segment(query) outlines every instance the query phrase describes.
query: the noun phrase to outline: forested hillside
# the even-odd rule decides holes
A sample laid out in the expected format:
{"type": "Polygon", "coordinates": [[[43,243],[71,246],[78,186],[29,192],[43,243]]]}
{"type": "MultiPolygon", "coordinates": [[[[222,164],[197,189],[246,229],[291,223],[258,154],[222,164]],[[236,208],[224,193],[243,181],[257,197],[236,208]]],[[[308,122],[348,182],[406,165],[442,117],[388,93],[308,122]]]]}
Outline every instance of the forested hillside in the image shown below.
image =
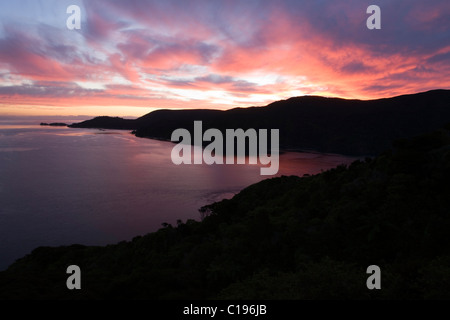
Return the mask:
{"type": "Polygon", "coordinates": [[[6,271],[0,273],[0,298],[108,298],[133,299],[137,298],[160,299],[362,299],[415,299],[450,298],[450,125],[447,128],[411,139],[397,141],[394,148],[374,158],[355,162],[348,167],[341,166],[314,176],[293,176],[268,179],[248,187],[231,199],[212,204],[201,209],[202,221],[181,221],[175,226],[166,224],[159,231],[135,238],[131,241],[103,247],[89,247],[77,245],[54,248],[42,247],[16,262],[6,271]],[[82,273],[82,290],[67,290],[65,269],[72,264],[80,266],[82,273]],[[366,286],[366,267],[377,264],[381,269],[381,290],[368,290],[366,286]]]}
{"type": "Polygon", "coordinates": [[[216,128],[225,133],[225,129],[279,129],[281,149],[312,150],[328,153],[334,153],[359,156],[364,155],[376,155],[391,147],[392,141],[436,130],[450,121],[450,90],[434,90],[426,92],[383,99],[362,101],[312,96],[296,97],[281,101],[274,102],[264,107],[236,108],[224,111],[212,110],[157,110],[134,120],[106,117],[98,117],[84,122],[71,125],[72,127],[91,128],[122,129],[134,130],[135,136],[169,140],[173,131],[179,128],[185,128],[193,134],[194,120],[202,121],[204,131],[210,128],[216,128]]]}

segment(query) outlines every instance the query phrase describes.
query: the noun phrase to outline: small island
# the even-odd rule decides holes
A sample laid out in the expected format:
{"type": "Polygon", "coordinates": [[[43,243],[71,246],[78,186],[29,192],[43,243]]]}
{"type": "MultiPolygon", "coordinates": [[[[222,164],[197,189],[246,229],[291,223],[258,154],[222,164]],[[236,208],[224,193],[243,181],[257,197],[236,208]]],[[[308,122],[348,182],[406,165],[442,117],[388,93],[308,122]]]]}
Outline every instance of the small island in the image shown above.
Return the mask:
{"type": "Polygon", "coordinates": [[[68,124],[64,123],[57,123],[59,122],[51,123],[47,123],[43,122],[39,124],[42,126],[68,126],[68,124]]]}

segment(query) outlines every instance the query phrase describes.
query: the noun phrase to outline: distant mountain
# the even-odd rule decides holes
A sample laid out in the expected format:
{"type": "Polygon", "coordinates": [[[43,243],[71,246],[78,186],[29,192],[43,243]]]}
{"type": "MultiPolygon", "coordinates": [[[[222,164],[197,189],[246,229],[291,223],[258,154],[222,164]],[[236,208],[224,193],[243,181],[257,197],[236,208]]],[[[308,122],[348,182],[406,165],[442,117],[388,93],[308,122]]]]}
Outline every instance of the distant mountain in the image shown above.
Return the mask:
{"type": "Polygon", "coordinates": [[[392,141],[435,130],[450,121],[450,90],[434,90],[426,92],[368,101],[312,96],[296,97],[272,103],[264,107],[236,108],[225,111],[213,110],[157,110],[134,120],[106,117],[99,117],[69,126],[76,128],[97,128],[134,130],[135,136],[169,140],[173,131],[178,128],[185,128],[192,133],[194,120],[203,121],[203,129],[216,128],[223,131],[228,128],[280,129],[280,147],[284,149],[313,150],[324,152],[354,155],[375,155],[390,147],[392,141]]]}

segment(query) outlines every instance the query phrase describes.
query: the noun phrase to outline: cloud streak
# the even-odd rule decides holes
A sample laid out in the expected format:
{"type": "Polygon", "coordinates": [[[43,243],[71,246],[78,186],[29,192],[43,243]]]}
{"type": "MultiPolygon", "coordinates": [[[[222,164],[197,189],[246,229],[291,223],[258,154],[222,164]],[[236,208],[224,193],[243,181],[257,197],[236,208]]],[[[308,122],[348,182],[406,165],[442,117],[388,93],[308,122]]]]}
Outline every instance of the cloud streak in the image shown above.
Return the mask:
{"type": "MultiPolygon", "coordinates": [[[[355,0],[343,1],[208,1],[198,0],[180,1],[99,0],[79,2],[82,7],[82,30],[68,31],[64,23],[67,16],[65,10],[57,20],[45,22],[36,18],[24,7],[20,14],[30,16],[24,21],[1,19],[0,46],[0,115],[3,105],[60,105],[62,113],[76,101],[78,105],[123,106],[157,108],[186,108],[207,107],[223,109],[232,107],[257,105],[297,95],[312,94],[352,98],[369,99],[450,87],[450,4],[443,0],[425,2],[416,0],[404,1],[378,0],[382,13],[382,30],[369,30],[365,27],[367,3],[355,0]]],[[[14,12],[19,6],[2,2],[0,12],[14,12]]],[[[41,7],[50,10],[56,5],[53,0],[40,2],[41,7]]]]}

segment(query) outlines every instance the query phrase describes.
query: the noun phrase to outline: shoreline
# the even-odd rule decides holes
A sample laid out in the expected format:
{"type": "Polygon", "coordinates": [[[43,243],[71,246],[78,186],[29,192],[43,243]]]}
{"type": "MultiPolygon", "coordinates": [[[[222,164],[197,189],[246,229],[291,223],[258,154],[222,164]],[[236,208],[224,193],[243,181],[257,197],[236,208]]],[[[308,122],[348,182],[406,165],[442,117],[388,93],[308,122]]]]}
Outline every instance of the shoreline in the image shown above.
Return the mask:
{"type": "MultiPolygon", "coordinates": [[[[330,152],[326,152],[315,149],[300,148],[292,147],[284,147],[279,149],[279,155],[291,152],[300,153],[320,154],[324,155],[335,156],[343,156],[351,158],[359,159],[372,158],[377,156],[375,155],[359,155],[342,153],[330,152]]],[[[110,128],[90,127],[71,127],[71,125],[67,125],[68,128],[75,129],[93,129],[105,131],[106,130],[116,130],[127,131],[134,136],[138,138],[142,138],[154,140],[158,141],[169,142],[174,144],[178,144],[180,142],[176,142],[169,139],[159,137],[151,136],[140,136],[136,134],[136,130],[134,130],[119,128],[114,129],[110,128]]]]}

